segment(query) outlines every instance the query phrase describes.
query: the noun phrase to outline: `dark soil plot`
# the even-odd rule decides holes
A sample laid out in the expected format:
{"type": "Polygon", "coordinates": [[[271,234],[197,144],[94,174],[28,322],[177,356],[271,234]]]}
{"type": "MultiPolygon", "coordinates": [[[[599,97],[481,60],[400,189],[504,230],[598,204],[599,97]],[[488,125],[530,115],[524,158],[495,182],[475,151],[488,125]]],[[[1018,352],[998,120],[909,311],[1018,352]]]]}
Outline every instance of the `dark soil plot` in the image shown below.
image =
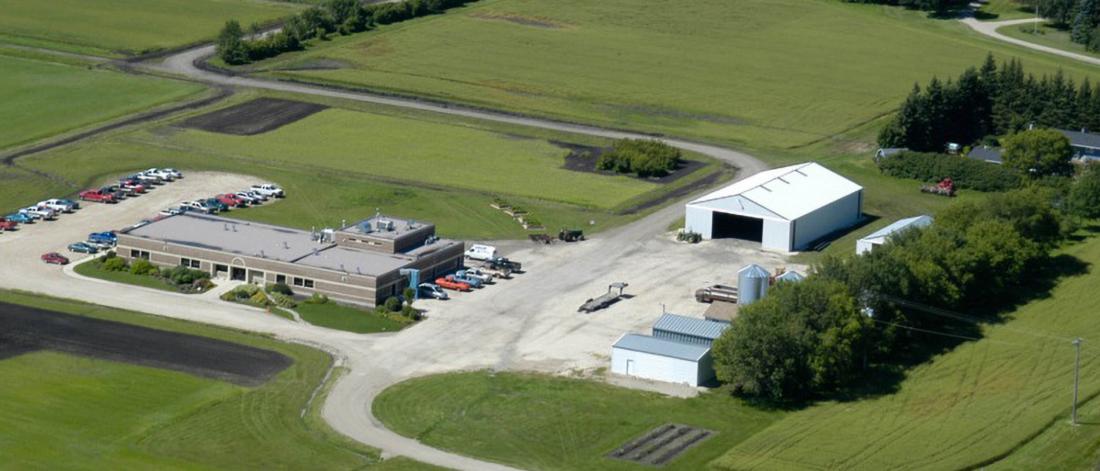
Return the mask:
{"type": "Polygon", "coordinates": [[[630,442],[618,448],[607,456],[613,458],[643,464],[661,466],[669,462],[690,448],[695,446],[713,436],[715,432],[685,425],[671,424],[665,424],[630,442]]]}
{"type": "Polygon", "coordinates": [[[179,125],[183,127],[225,134],[242,135],[254,135],[268,132],[297,121],[329,108],[325,105],[272,98],[259,98],[248,102],[187,119],[179,125]]]}
{"type": "Polygon", "coordinates": [[[0,303],[0,359],[36,350],[46,349],[72,354],[182,372],[248,386],[259,386],[292,364],[292,359],[279,353],[219,340],[49,311],[18,305],[0,303]]]}

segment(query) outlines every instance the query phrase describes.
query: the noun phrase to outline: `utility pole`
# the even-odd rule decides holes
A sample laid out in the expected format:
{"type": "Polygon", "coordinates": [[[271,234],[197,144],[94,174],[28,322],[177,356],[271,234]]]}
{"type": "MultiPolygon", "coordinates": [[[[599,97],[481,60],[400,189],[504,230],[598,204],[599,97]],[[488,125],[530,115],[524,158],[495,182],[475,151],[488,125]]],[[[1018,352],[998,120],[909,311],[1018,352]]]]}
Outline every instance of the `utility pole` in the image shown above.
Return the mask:
{"type": "Polygon", "coordinates": [[[1038,34],[1039,22],[1040,22],[1039,11],[1039,5],[1037,1],[1035,8],[1035,17],[1034,30],[1033,34],[1038,34]]]}
{"type": "Polygon", "coordinates": [[[1074,383],[1073,402],[1071,420],[1071,426],[1077,426],[1077,411],[1078,397],[1079,377],[1080,355],[1080,348],[1082,340],[1081,338],[1075,338],[1072,343],[1075,347],[1076,352],[1074,376],[1074,383]]]}

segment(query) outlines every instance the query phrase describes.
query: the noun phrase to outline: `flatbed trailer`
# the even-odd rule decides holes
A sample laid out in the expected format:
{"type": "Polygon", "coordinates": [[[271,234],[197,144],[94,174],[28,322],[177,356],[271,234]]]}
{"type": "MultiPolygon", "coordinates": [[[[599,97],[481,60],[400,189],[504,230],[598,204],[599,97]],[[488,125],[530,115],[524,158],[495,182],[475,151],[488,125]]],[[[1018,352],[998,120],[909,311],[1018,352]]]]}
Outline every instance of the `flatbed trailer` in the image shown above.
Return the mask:
{"type": "Polygon", "coordinates": [[[624,282],[617,282],[609,285],[607,293],[595,298],[589,299],[578,308],[578,312],[590,313],[607,307],[616,302],[623,297],[623,290],[629,285],[624,282]]]}

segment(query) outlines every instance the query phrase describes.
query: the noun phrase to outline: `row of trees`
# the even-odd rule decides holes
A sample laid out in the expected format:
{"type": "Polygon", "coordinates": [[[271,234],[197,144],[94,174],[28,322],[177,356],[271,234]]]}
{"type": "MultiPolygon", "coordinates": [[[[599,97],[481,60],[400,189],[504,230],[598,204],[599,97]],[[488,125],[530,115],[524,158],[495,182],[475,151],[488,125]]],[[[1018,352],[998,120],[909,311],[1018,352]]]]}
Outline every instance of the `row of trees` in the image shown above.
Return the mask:
{"type": "Polygon", "coordinates": [[[988,163],[960,156],[935,153],[903,152],[876,161],[883,174],[901,178],[908,178],[928,182],[938,182],[945,178],[951,178],[958,188],[969,189],[980,191],[1005,191],[1017,188],[1023,183],[1021,177],[1010,168],[999,165],[992,165],[988,163]]]}
{"type": "Polygon", "coordinates": [[[881,131],[877,140],[884,147],[902,147],[925,152],[940,152],[948,142],[968,144],[993,136],[1010,134],[1032,126],[1073,129],[1100,129],[1100,84],[1093,86],[1087,79],[1079,85],[1059,72],[1039,78],[1025,73],[1019,61],[1014,59],[999,66],[990,54],[979,69],[969,68],[953,81],[942,82],[934,77],[924,89],[916,85],[892,120],[881,131]]]}
{"type": "Polygon", "coordinates": [[[960,323],[973,328],[974,322],[960,322],[959,316],[943,312],[964,312],[979,316],[1000,311],[1042,281],[1033,275],[1049,264],[1051,251],[1068,237],[1078,217],[1100,217],[1100,166],[1091,166],[1074,179],[1064,178],[1048,186],[1038,186],[997,194],[978,202],[957,202],[937,215],[933,226],[903,232],[869,254],[825,258],[802,283],[778,283],[763,300],[745,307],[727,332],[715,342],[713,352],[718,379],[744,394],[776,400],[799,400],[836,393],[860,384],[870,370],[868,365],[888,366],[901,364],[928,333],[959,333],[960,323]]]}
{"type": "Polygon", "coordinates": [[[1089,49],[1095,51],[1100,50],[1100,1],[1094,0],[1027,0],[1027,5],[1031,8],[1036,8],[1041,16],[1050,20],[1058,27],[1068,30],[1072,41],[1084,45],[1089,49]]]}
{"type": "Polygon", "coordinates": [[[660,177],[665,176],[678,167],[681,161],[681,150],[656,140],[643,140],[623,139],[616,142],[611,150],[601,154],[597,162],[597,168],[601,170],[608,170],[623,173],[633,173],[640,177],[660,177]]]}
{"type": "Polygon", "coordinates": [[[907,8],[942,13],[952,9],[966,6],[969,0],[845,0],[850,3],[858,3],[881,4],[900,6],[907,8]]]}
{"type": "Polygon", "coordinates": [[[238,65],[275,56],[285,52],[301,49],[306,41],[316,38],[324,40],[331,34],[347,35],[371,29],[378,25],[385,25],[442,12],[450,8],[464,5],[475,0],[407,0],[395,3],[381,3],[365,5],[357,0],[330,0],[322,6],[313,6],[287,19],[281,31],[261,37],[257,28],[253,28],[253,38],[246,38],[244,30],[236,20],[228,21],[220,33],[216,43],[218,56],[228,64],[238,65]]]}

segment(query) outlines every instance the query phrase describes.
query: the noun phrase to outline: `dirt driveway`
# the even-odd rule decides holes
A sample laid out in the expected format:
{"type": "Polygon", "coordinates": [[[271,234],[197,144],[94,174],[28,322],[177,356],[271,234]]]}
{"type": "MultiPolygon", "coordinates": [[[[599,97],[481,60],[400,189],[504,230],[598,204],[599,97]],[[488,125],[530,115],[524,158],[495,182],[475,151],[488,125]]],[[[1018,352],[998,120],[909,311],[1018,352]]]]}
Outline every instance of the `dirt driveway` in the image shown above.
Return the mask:
{"type": "Polygon", "coordinates": [[[357,440],[382,449],[387,456],[403,455],[434,464],[458,469],[487,470],[508,468],[443,452],[388,431],[369,412],[374,397],[389,385],[413,377],[441,372],[478,368],[519,369],[555,373],[605,367],[612,342],[625,331],[645,331],[660,314],[664,303],[669,311],[697,315],[705,307],[692,299],[692,289],[709,282],[730,281],[737,268],[750,261],[772,268],[783,264],[783,255],[762,252],[745,244],[708,242],[691,246],[674,242],[662,230],[683,208],[671,206],[639,222],[575,244],[540,245],[511,243],[510,256],[523,262],[526,273],[474,292],[458,294],[450,301],[419,301],[430,317],[418,325],[394,334],[359,335],[294,323],[244,306],[222,302],[211,296],[183,295],[83,278],[56,266],[47,266],[37,259],[42,252],[63,251],[67,243],[84,238],[88,232],[125,227],[177,201],[246,186],[255,179],[238,175],[191,173],[182,181],[162,186],[150,194],[115,205],[87,204],[84,209],[53,222],[34,224],[16,232],[0,234],[0,258],[6,265],[0,273],[0,286],[78,299],[93,303],[271,334],[283,339],[310,344],[331,352],[351,370],[334,388],[322,410],[325,418],[337,430],[357,440]],[[584,300],[602,293],[614,280],[631,283],[626,292],[634,296],[594,315],[575,312],[584,300]]]}

